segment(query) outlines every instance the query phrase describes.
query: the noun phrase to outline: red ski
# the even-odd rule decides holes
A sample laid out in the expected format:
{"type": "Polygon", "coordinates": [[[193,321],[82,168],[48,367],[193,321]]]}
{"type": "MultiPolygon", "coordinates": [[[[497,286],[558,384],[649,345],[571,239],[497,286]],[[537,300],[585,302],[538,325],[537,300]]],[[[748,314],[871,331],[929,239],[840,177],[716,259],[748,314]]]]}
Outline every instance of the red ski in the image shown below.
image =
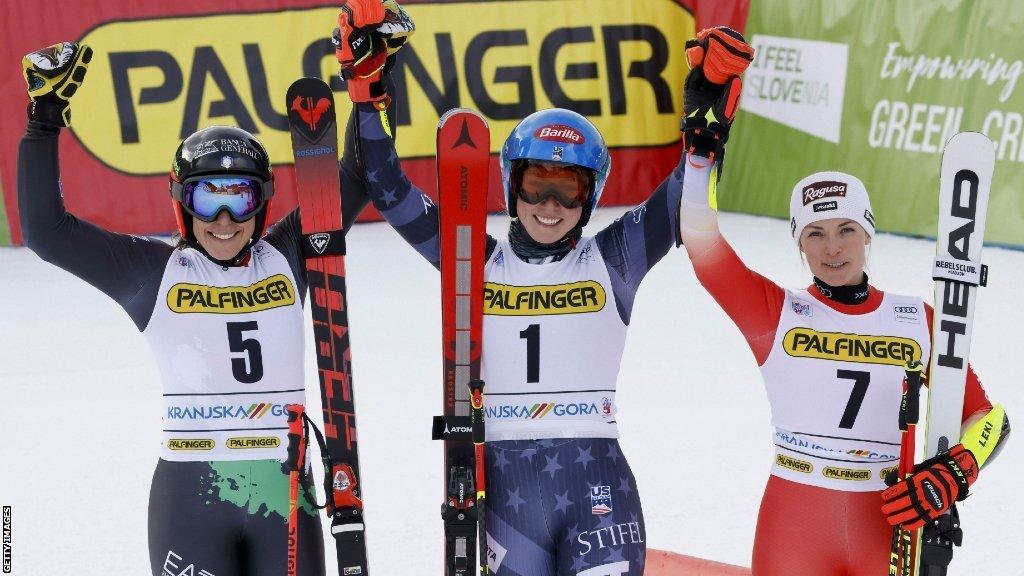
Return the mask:
{"type": "Polygon", "coordinates": [[[440,219],[444,378],[443,416],[434,419],[434,439],[444,439],[444,502],[442,509],[445,531],[445,576],[467,576],[475,574],[478,561],[481,574],[488,574],[484,506],[485,501],[483,383],[480,378],[482,342],[484,266],[485,261],[488,178],[490,147],[489,128],[481,115],[469,109],[454,109],[440,119],[437,132],[437,160],[440,219]]]}
{"type": "Polygon", "coordinates": [[[343,221],[341,209],[336,116],[332,90],[321,79],[304,78],[292,83],[287,92],[287,106],[295,164],[295,175],[311,308],[330,474],[327,483],[327,508],[336,545],[339,574],[346,576],[364,576],[368,575],[363,508],[360,491],[356,427],[345,280],[343,221]]]}

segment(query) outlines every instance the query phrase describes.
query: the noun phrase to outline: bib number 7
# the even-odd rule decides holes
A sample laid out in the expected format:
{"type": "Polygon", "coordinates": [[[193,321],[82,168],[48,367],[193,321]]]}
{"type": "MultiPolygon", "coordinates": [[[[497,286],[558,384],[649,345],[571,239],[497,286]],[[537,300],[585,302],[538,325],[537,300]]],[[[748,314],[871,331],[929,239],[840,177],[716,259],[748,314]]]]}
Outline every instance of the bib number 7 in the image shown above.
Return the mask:
{"type": "Polygon", "coordinates": [[[840,422],[839,427],[845,429],[851,429],[854,425],[856,419],[864,399],[870,380],[870,372],[838,369],[837,374],[838,379],[847,379],[855,381],[846,407],[840,422]]]}

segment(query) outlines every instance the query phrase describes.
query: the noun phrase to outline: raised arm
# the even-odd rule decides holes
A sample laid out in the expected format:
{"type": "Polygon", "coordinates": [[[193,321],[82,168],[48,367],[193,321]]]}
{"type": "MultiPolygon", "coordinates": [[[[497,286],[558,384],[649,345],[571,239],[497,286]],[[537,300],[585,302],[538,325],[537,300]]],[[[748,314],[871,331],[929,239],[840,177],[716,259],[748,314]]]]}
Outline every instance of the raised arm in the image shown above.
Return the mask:
{"type": "Polygon", "coordinates": [[[702,31],[697,38],[687,43],[687,57],[691,70],[686,79],[683,130],[686,153],[678,170],[684,173],[682,197],[680,204],[680,233],[698,280],[738,326],[760,365],[766,360],[774,339],[785,295],[779,286],[745,266],[720,232],[717,217],[716,189],[723,155],[742,86],[739,77],[752,59],[753,51],[736,31],[721,27],[702,31]]]}
{"type": "Polygon", "coordinates": [[[641,282],[651,268],[664,257],[672,246],[680,243],[678,220],[683,171],[681,165],[676,167],[644,202],[624,214],[596,235],[597,244],[607,266],[615,295],[619,316],[628,325],[635,296],[641,282]]]}
{"type": "Polygon", "coordinates": [[[43,259],[71,273],[104,292],[124,308],[141,331],[147,325],[153,309],[162,274],[172,250],[166,243],[145,238],[106,231],[67,212],[63,200],[60,180],[58,144],[60,129],[70,124],[69,100],[84,77],[92,49],[70,43],[62,43],[26,56],[24,63],[30,89],[29,124],[19,146],[18,175],[18,197],[20,218],[25,244],[43,259]]]}
{"type": "Polygon", "coordinates": [[[429,197],[409,181],[402,169],[395,147],[393,124],[387,113],[391,100],[388,73],[394,61],[394,53],[405,44],[414,27],[407,14],[399,8],[397,13],[383,6],[379,1],[357,0],[348,3],[339,16],[339,27],[335,32],[336,54],[348,84],[348,93],[353,103],[353,110],[346,138],[346,157],[355,152],[357,176],[365,182],[365,192],[387,222],[434,267],[438,269],[440,260],[438,211],[429,197]]]}
{"type": "Polygon", "coordinates": [[[716,174],[715,166],[706,165],[706,159],[697,157],[698,164],[687,161],[680,212],[680,228],[684,246],[691,260],[697,279],[739,328],[760,366],[766,361],[774,340],[785,297],[784,290],[773,282],[747,267],[738,256],[720,232],[716,212],[709,200],[714,198],[716,174]]]}

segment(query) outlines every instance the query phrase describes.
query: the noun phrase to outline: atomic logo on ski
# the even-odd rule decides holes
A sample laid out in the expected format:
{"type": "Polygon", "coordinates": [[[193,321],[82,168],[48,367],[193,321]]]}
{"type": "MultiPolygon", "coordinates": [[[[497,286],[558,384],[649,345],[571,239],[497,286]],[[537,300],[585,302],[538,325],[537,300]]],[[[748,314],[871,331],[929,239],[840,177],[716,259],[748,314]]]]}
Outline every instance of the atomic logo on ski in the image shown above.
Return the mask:
{"type": "Polygon", "coordinates": [[[473,141],[470,133],[467,119],[464,118],[462,124],[461,130],[459,135],[452,147],[453,149],[465,145],[475,149],[477,148],[476,144],[473,141]]]}
{"type": "Polygon", "coordinates": [[[333,121],[324,122],[321,126],[320,121],[328,110],[333,106],[329,99],[321,97],[314,104],[314,98],[305,96],[297,95],[292,102],[289,113],[293,113],[302,120],[302,124],[294,123],[297,128],[302,127],[302,135],[311,142],[320,140],[333,121]]]}

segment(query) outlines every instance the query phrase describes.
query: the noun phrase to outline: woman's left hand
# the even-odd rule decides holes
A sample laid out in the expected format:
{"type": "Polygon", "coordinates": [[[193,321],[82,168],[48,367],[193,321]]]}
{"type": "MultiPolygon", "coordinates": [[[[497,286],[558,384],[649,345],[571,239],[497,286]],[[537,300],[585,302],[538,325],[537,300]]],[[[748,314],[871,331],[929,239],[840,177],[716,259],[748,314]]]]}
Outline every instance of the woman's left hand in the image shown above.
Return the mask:
{"type": "Polygon", "coordinates": [[[881,510],[890,524],[909,530],[920,528],[926,523],[934,520],[947,511],[954,502],[966,498],[969,488],[977,478],[979,468],[973,453],[961,444],[957,444],[950,451],[927,460],[916,466],[914,473],[882,492],[883,505],[881,510]]]}

